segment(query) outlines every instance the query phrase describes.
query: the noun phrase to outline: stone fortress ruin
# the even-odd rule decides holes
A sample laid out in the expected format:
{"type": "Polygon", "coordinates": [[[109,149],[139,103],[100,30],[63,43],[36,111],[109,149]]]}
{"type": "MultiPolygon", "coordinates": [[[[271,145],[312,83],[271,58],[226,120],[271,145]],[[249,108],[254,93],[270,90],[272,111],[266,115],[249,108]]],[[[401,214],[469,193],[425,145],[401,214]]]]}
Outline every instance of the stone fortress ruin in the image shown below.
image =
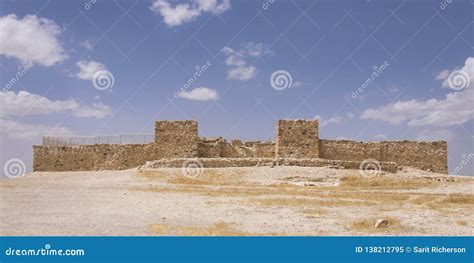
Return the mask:
{"type": "Polygon", "coordinates": [[[319,138],[318,120],[279,120],[277,125],[275,142],[271,141],[246,141],[236,140],[228,141],[222,138],[206,138],[198,136],[198,122],[191,120],[181,121],[156,121],[155,128],[154,142],[138,144],[111,144],[107,143],[87,145],[49,145],[33,146],[33,171],[71,171],[116,170],[127,169],[141,166],[148,162],[152,162],[155,167],[182,167],[185,162],[194,161],[205,167],[262,166],[295,165],[300,166],[328,166],[340,168],[358,169],[366,164],[372,169],[379,169],[395,173],[398,167],[405,166],[441,173],[447,173],[447,143],[443,141],[424,142],[416,141],[393,141],[363,142],[347,140],[328,140],[319,138]]]}

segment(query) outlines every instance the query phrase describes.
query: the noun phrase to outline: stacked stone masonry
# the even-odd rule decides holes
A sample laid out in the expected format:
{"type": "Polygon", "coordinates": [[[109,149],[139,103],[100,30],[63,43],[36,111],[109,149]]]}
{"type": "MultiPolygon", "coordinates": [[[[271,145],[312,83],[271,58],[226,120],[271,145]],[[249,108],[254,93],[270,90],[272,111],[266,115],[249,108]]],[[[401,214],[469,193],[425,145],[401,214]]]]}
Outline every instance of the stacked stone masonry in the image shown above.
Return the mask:
{"type": "Polygon", "coordinates": [[[155,126],[155,142],[147,144],[107,144],[64,146],[33,146],[33,170],[38,171],[73,171],[127,169],[143,165],[148,161],[152,161],[173,158],[177,160],[188,158],[213,159],[204,163],[218,164],[220,163],[238,166],[245,164],[252,166],[258,163],[258,159],[275,160],[287,159],[292,160],[290,165],[314,165],[326,163],[316,159],[346,161],[344,167],[351,167],[360,162],[367,159],[374,159],[380,162],[391,163],[401,166],[406,166],[443,173],[447,173],[447,143],[443,141],[428,142],[404,141],[361,142],[345,140],[331,140],[319,139],[318,126],[318,120],[280,120],[277,125],[276,142],[266,141],[246,141],[236,140],[228,141],[221,137],[217,138],[204,138],[198,136],[198,125],[196,121],[156,121],[155,126]],[[231,161],[217,161],[223,158],[231,161]]]}
{"type": "Polygon", "coordinates": [[[276,136],[276,157],[287,158],[319,158],[318,131],[318,120],[279,120],[278,122],[276,136]]]}

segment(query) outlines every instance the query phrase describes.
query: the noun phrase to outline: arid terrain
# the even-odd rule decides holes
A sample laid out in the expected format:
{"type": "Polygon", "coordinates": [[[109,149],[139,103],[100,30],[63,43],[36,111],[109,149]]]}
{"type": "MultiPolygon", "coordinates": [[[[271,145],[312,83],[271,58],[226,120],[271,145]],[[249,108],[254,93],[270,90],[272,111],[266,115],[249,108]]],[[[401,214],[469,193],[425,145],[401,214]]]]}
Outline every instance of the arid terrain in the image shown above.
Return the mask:
{"type": "Polygon", "coordinates": [[[36,172],[19,178],[0,181],[0,235],[224,235],[474,235],[474,178],[459,176],[449,176],[405,168],[395,174],[384,173],[360,175],[358,170],[347,170],[330,168],[280,167],[209,168],[194,177],[183,176],[182,170],[177,168],[145,169],[134,169],[119,171],[79,172],[36,172]],[[377,219],[385,219],[388,225],[384,227],[374,228],[377,219]]]}

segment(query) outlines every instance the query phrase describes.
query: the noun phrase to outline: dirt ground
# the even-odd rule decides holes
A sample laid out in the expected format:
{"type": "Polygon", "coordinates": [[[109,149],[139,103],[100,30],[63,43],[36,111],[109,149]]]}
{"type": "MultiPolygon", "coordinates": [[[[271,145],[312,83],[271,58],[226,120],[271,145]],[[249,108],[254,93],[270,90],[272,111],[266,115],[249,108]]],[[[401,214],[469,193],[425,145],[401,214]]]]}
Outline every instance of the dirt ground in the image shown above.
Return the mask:
{"type": "Polygon", "coordinates": [[[104,235],[108,236],[127,235],[345,235],[474,235],[474,178],[442,175],[405,168],[396,174],[360,175],[359,171],[325,168],[292,167],[205,168],[202,173],[186,177],[179,168],[164,168],[153,170],[134,169],[121,171],[77,172],[36,172],[19,178],[0,181],[0,234],[4,236],[17,235],[104,235]],[[387,219],[388,226],[380,228],[373,227],[377,219],[387,219]]]}

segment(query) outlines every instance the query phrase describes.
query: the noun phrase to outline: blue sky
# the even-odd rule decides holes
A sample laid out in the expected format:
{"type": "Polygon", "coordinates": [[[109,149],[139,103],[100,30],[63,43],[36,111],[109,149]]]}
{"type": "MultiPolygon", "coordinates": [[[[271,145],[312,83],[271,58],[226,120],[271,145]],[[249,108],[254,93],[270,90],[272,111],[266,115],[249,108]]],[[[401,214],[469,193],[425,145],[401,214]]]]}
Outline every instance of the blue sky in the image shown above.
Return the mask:
{"type": "Polygon", "coordinates": [[[276,120],[284,118],[320,118],[320,137],[369,141],[386,140],[448,140],[449,171],[461,166],[458,173],[473,175],[474,72],[473,35],[473,4],[469,1],[235,1],[212,0],[180,1],[151,0],[135,1],[32,1],[2,1],[0,5],[0,103],[1,164],[13,159],[20,159],[31,171],[32,145],[41,143],[41,135],[50,134],[86,135],[130,133],[153,133],[154,119],[198,119],[200,136],[223,136],[227,138],[258,139],[274,139],[276,120]],[[277,71],[282,73],[272,80],[272,74],[277,71]]]}

